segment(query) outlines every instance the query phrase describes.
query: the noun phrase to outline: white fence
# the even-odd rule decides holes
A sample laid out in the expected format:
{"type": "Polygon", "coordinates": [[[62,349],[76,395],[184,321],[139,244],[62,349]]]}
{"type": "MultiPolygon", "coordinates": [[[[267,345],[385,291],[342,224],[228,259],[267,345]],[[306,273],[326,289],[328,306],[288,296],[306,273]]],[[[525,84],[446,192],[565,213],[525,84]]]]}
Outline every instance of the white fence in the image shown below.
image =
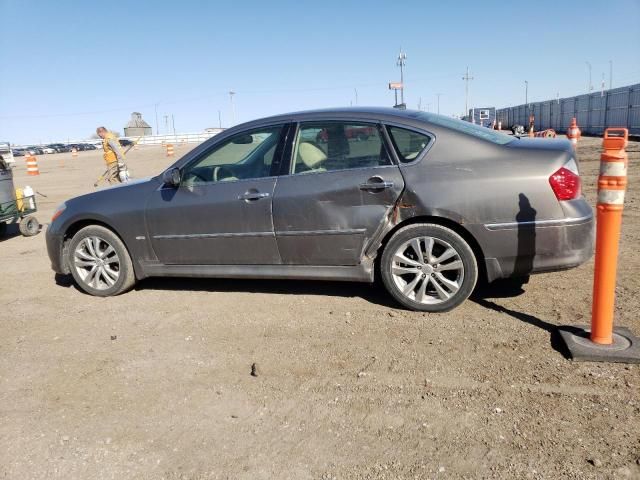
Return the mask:
{"type": "MultiPolygon", "coordinates": [[[[223,131],[225,129],[211,129],[203,132],[191,133],[180,133],[165,135],[149,135],[140,137],[136,144],[140,145],[149,145],[172,144],[176,145],[188,143],[201,143],[223,131]]],[[[120,137],[122,138],[126,138],[132,141],[136,141],[137,137],[120,137]]]]}

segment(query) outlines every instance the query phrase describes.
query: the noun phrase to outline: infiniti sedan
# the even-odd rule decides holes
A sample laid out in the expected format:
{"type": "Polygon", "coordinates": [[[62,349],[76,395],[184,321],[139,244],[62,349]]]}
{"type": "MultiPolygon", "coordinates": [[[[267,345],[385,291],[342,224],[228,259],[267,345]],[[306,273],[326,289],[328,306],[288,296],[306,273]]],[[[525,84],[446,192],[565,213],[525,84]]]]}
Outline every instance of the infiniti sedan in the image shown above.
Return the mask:
{"type": "Polygon", "coordinates": [[[293,113],[257,120],[227,130],[190,151],[158,176],[113,187],[68,200],[57,209],[46,234],[49,257],[55,272],[72,275],[80,288],[93,295],[108,296],[125,292],[142,278],[156,276],[342,280],[366,282],[380,281],[400,305],[415,310],[434,312],[450,310],[468,298],[479,279],[524,278],[533,273],[567,269],[584,263],[592,254],[593,216],[591,207],[582,196],[576,154],[567,140],[518,138],[466,122],[426,112],[380,108],[351,108],[293,113]]]}

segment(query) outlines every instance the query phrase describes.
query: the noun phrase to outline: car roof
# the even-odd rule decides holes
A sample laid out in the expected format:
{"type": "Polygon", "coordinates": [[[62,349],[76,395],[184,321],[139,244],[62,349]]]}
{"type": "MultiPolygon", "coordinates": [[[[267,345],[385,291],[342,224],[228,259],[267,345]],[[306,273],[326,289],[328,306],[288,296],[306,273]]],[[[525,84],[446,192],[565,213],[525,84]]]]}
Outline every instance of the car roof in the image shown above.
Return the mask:
{"type": "Polygon", "coordinates": [[[297,120],[306,119],[312,117],[324,118],[334,115],[342,117],[367,118],[377,118],[396,119],[415,120],[420,112],[415,110],[404,110],[388,107],[343,107],[339,108],[334,108],[318,109],[293,112],[271,116],[254,120],[260,122],[278,120],[297,120]]]}

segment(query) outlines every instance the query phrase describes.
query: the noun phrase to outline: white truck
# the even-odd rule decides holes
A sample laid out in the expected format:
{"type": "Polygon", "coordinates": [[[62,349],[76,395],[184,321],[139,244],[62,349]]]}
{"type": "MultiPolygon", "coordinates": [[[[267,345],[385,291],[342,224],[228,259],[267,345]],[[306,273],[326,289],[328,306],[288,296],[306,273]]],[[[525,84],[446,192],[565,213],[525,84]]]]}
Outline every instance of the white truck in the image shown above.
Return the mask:
{"type": "Polygon", "coordinates": [[[5,163],[10,166],[12,166],[16,163],[12,151],[10,142],[6,141],[0,141],[0,154],[3,158],[5,163]]]}

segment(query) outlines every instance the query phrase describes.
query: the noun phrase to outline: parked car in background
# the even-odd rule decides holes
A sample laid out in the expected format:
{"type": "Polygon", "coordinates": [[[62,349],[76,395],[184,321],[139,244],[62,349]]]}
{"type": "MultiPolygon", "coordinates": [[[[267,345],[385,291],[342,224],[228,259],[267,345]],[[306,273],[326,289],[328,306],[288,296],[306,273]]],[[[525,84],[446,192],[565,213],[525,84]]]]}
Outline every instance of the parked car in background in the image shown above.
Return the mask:
{"type": "Polygon", "coordinates": [[[65,145],[61,143],[56,143],[52,144],[46,145],[51,148],[52,148],[58,153],[65,153],[70,151],[70,148],[65,145]]]}
{"type": "Polygon", "coordinates": [[[54,271],[72,276],[81,289],[93,295],[106,296],[122,293],[147,276],[315,279],[373,282],[378,277],[398,303],[409,309],[431,312],[448,311],[463,302],[472,292],[479,277],[489,282],[501,278],[527,279],[528,274],[573,268],[591,258],[593,241],[593,212],[581,193],[579,173],[574,150],[567,140],[517,138],[453,118],[424,112],[386,108],[355,108],[301,112],[262,119],[230,128],[195,148],[158,176],[73,198],[57,208],[46,234],[49,255],[54,271]],[[352,133],[365,131],[369,136],[365,141],[352,133]],[[326,141],[316,142],[318,132],[326,132],[326,141]]]}
{"type": "Polygon", "coordinates": [[[94,145],[85,143],[81,145],[84,151],[85,150],[96,150],[96,147],[94,145]]]}
{"type": "Polygon", "coordinates": [[[13,156],[15,157],[20,156],[24,156],[26,153],[25,149],[21,148],[13,148],[12,151],[13,156]]]}
{"type": "Polygon", "coordinates": [[[44,154],[43,150],[39,147],[35,146],[30,146],[25,149],[32,155],[40,155],[44,154]]]}
{"type": "Polygon", "coordinates": [[[53,148],[48,146],[42,146],[44,147],[40,147],[40,148],[44,154],[54,154],[58,152],[53,148]]]}
{"type": "Polygon", "coordinates": [[[122,138],[118,140],[121,146],[126,147],[133,145],[133,143],[131,140],[122,138]]]}

